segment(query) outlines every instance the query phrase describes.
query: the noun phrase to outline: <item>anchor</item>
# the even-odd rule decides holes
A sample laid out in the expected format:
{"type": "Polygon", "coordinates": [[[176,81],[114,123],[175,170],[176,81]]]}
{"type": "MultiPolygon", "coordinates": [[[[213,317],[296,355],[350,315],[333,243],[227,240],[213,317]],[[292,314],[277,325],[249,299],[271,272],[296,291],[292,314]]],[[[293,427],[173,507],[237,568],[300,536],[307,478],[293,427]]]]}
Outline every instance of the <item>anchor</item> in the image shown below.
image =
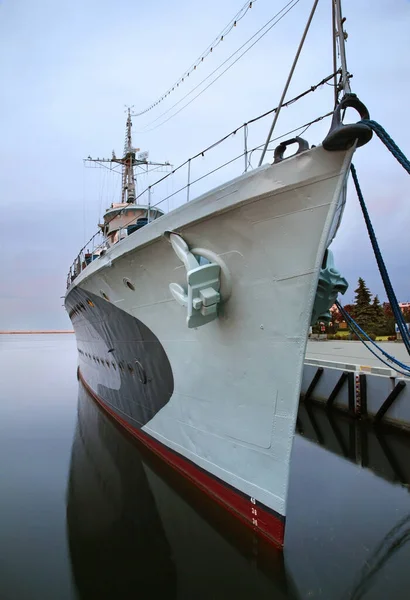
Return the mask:
{"type": "Polygon", "coordinates": [[[194,254],[192,254],[185,240],[179,235],[174,233],[170,233],[168,238],[178,258],[183,262],[187,272],[187,290],[177,283],[173,283],[169,284],[170,291],[176,301],[182,306],[187,308],[187,324],[188,328],[196,328],[205,324],[217,318],[218,314],[218,305],[221,301],[220,290],[220,276],[221,266],[213,262],[201,266],[194,254]]]}

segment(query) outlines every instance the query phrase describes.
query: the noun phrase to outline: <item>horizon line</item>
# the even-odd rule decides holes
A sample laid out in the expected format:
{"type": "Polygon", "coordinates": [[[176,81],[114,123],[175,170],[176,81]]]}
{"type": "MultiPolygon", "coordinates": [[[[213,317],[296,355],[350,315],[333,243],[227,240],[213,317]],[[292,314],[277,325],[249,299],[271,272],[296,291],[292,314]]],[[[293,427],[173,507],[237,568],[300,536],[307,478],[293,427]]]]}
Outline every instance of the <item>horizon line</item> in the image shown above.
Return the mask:
{"type": "Polygon", "coordinates": [[[73,334],[75,330],[0,330],[0,335],[9,334],[73,334]]]}

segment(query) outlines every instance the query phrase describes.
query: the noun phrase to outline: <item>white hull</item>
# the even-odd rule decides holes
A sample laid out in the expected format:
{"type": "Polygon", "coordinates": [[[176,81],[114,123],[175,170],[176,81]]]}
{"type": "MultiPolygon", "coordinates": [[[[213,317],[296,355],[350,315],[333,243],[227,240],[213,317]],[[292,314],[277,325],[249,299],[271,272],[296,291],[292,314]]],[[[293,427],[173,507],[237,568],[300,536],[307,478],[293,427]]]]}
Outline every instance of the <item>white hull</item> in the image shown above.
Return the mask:
{"type": "MultiPolygon", "coordinates": [[[[275,165],[262,167],[224,185],[164,216],[114,246],[103,256],[89,265],[76,279],[67,292],[67,307],[73,306],[77,291],[94,298],[106,295],[112,305],[143,323],[162,344],[172,371],[173,385],[171,398],[141,427],[145,433],[244,495],[249,503],[249,520],[258,529],[258,512],[254,507],[260,503],[278,515],[285,516],[290,458],[298,406],[305,349],[321,263],[343,208],[343,188],[353,151],[331,153],[318,146],[275,165]],[[223,302],[217,319],[196,329],[186,327],[187,309],[176,302],[168,287],[173,282],[186,287],[187,271],[164,234],[167,230],[179,233],[191,249],[205,249],[200,253],[222,264],[221,293],[223,302]],[[135,292],[124,284],[124,277],[134,285],[135,292]]],[[[121,371],[103,368],[86,354],[111,360],[115,354],[108,354],[110,344],[97,335],[87,306],[87,314],[73,317],[80,350],[80,369],[89,387],[101,397],[101,386],[120,389],[121,371]]],[[[110,407],[133,427],[125,398],[122,405],[110,407]]],[[[149,381],[162,376],[146,367],[149,381]]],[[[136,349],[134,358],[144,366],[144,356],[136,349]]]]}

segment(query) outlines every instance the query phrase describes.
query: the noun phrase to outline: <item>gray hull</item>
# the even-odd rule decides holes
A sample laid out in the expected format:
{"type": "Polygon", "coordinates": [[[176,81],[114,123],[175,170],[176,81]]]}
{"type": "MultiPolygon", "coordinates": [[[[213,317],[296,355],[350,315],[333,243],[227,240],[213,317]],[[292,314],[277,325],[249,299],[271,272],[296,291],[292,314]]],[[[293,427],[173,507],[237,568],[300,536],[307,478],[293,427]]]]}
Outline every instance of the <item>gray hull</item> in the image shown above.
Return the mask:
{"type": "Polygon", "coordinates": [[[216,500],[265,537],[282,545],[290,459],[307,337],[319,273],[324,254],[339,224],[344,202],[343,188],[352,152],[327,152],[319,146],[272,166],[262,167],[218,188],[159,219],[121,241],[85,269],[68,289],[66,303],[77,337],[80,356],[80,375],[90,391],[122,424],[216,500]],[[189,327],[189,310],[172,290],[189,288],[189,272],[169,240],[169,232],[176,232],[192,253],[220,266],[220,302],[216,318],[202,326],[189,327]]]}

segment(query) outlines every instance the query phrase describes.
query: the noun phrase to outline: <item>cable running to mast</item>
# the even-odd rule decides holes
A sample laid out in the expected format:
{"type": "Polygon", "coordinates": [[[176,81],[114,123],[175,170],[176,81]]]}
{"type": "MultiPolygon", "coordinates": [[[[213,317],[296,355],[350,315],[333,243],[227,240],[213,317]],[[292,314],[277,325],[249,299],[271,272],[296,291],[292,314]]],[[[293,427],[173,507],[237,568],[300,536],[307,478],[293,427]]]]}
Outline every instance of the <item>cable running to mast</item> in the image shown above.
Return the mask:
{"type": "MultiPolygon", "coordinates": [[[[188,102],[178,110],[160,123],[152,128],[139,130],[139,133],[146,133],[156,129],[164,124],[179,113],[201,95],[244,56],[250,49],[254,46],[276,25],[301,1],[299,0],[291,0],[262,27],[237,50],[199,84],[184,97],[189,96],[193,91],[199,87],[243,48],[264,29],[271,23],[270,27],[265,31],[229,65],[202,90],[188,102]],[[272,22],[276,17],[276,21],[272,22]]],[[[151,123],[152,124],[172,109],[172,107],[167,111],[166,111],[151,123]]],[[[184,98],[183,98],[173,106],[178,105],[184,98]]]]}
{"type": "Polygon", "coordinates": [[[209,79],[216,73],[250,42],[261,32],[290,5],[296,0],[290,0],[285,6],[272,17],[260,28],[245,42],[200,82],[188,92],[179,100],[166,110],[157,117],[150,122],[143,126],[143,129],[139,131],[143,133],[143,130],[155,123],[177,106],[182,102],[195,91],[199,88],[209,79]]]}
{"type": "Polygon", "coordinates": [[[197,68],[204,60],[225,38],[233,28],[237,26],[238,22],[243,19],[246,14],[250,10],[257,0],[248,0],[240,10],[229,22],[206,49],[183,74],[160,98],[145,109],[132,115],[133,116],[140,116],[151,110],[166,98],[171,93],[183,83],[187,77],[197,69],[197,68]]]}
{"type": "Polygon", "coordinates": [[[267,138],[265,144],[258,166],[261,166],[267,150],[269,144],[277,121],[291,80],[308,32],[311,23],[319,0],[314,0],[314,2],[298,48],[286,83],[276,112],[267,138]]]}

